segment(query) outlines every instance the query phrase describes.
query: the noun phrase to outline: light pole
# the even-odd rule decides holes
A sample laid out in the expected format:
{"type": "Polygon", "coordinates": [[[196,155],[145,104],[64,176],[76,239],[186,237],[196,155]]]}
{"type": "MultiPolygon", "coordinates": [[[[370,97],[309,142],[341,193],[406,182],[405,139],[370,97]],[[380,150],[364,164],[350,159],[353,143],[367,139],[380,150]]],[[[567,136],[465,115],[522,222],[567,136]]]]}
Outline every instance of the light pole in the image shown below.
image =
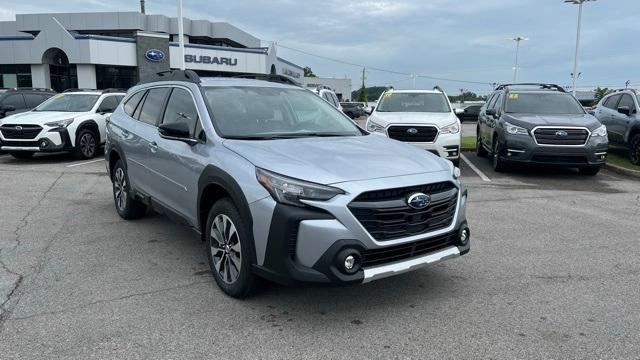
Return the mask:
{"type": "Polygon", "coordinates": [[[576,93],[576,84],[578,73],[578,59],[580,39],[581,26],[582,10],[584,3],[590,1],[597,1],[595,0],[564,0],[565,3],[575,4],[579,5],[578,17],[577,28],[576,43],[574,59],[573,82],[573,87],[572,85],[573,92],[574,97],[576,93]]]}
{"type": "Polygon", "coordinates": [[[183,17],[183,0],[178,0],[178,27],[179,45],[180,61],[179,59],[180,69],[185,71],[185,59],[184,40],[183,17]]]}
{"type": "Polygon", "coordinates": [[[519,45],[521,41],[525,41],[529,40],[529,39],[523,36],[517,36],[511,39],[512,40],[516,42],[515,61],[514,70],[513,83],[516,83],[517,81],[518,65],[519,45]]]}

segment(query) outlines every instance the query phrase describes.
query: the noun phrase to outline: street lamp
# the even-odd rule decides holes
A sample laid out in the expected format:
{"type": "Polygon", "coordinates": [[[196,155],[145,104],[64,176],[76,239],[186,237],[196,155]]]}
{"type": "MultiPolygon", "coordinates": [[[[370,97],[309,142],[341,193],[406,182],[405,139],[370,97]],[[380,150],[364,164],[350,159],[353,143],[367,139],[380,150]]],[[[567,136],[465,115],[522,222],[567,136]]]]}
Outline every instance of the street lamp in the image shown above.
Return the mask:
{"type": "Polygon", "coordinates": [[[521,41],[525,41],[529,40],[529,39],[523,36],[517,36],[511,39],[512,40],[516,42],[515,61],[514,70],[513,83],[516,83],[517,81],[518,65],[519,45],[521,41]]]}
{"type": "Polygon", "coordinates": [[[581,25],[582,11],[583,3],[591,1],[597,1],[595,0],[564,0],[565,3],[574,4],[579,5],[578,19],[577,28],[576,43],[574,59],[573,82],[573,94],[575,97],[576,91],[576,84],[578,73],[578,60],[580,37],[581,25]]]}

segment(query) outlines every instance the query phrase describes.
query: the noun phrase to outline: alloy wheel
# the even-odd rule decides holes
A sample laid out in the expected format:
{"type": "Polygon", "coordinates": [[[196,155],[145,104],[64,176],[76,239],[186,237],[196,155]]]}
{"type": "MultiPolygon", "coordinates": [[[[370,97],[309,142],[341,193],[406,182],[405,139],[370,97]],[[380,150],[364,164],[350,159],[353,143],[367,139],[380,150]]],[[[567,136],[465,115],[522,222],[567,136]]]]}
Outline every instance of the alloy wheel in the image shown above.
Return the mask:
{"type": "Polygon", "coordinates": [[[126,206],[127,196],[127,184],[126,177],[122,168],[118,167],[115,172],[114,187],[114,193],[116,201],[116,205],[120,211],[124,211],[126,206]]]}
{"type": "Polygon", "coordinates": [[[94,155],[96,146],[96,142],[94,136],[90,133],[87,133],[83,134],[80,140],[80,147],[82,154],[86,157],[91,157],[94,155]]]}
{"type": "Polygon", "coordinates": [[[232,284],[238,279],[241,269],[241,250],[240,239],[236,228],[233,222],[227,215],[220,214],[215,217],[211,226],[210,237],[211,235],[211,253],[215,269],[221,279],[228,284],[232,284]]]}
{"type": "Polygon", "coordinates": [[[634,137],[630,146],[630,161],[635,165],[640,165],[640,139],[637,135],[636,137],[634,137]]]}

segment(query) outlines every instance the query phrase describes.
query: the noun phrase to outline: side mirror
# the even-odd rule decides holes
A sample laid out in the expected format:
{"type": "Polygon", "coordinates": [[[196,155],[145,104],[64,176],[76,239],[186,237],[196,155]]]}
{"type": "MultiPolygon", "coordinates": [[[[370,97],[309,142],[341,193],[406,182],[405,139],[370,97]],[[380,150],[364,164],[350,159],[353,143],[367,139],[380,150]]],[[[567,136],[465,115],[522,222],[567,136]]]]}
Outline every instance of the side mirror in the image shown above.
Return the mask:
{"type": "Polygon", "coordinates": [[[485,112],[486,115],[488,116],[495,117],[496,115],[497,114],[495,109],[487,109],[485,112]]]}
{"type": "Polygon", "coordinates": [[[105,108],[103,109],[98,109],[98,111],[97,112],[104,115],[104,114],[111,113],[116,110],[114,109],[105,108]]]}
{"type": "Polygon", "coordinates": [[[11,105],[4,105],[0,107],[0,112],[4,113],[9,112],[15,111],[16,110],[15,106],[11,105]]]}
{"type": "Polygon", "coordinates": [[[373,113],[374,109],[373,105],[372,107],[369,107],[365,108],[364,112],[368,115],[371,115],[373,113]]]}
{"type": "Polygon", "coordinates": [[[182,141],[192,145],[198,144],[198,140],[191,137],[189,125],[184,122],[173,122],[175,123],[161,124],[158,129],[158,130],[161,137],[169,140],[173,140],[182,141]]]}
{"type": "Polygon", "coordinates": [[[618,107],[617,111],[622,114],[629,116],[631,115],[631,110],[629,106],[622,106],[618,107]]]}

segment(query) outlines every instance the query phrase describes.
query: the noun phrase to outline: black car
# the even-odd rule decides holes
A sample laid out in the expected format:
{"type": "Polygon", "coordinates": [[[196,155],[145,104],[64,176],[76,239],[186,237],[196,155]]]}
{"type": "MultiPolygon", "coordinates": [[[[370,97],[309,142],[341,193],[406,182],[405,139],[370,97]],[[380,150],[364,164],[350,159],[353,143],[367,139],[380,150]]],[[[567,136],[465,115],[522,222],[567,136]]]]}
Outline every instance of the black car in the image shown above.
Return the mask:
{"type": "Polygon", "coordinates": [[[2,118],[17,113],[25,112],[31,110],[57,93],[50,89],[34,88],[11,88],[9,89],[0,89],[0,118],[2,118]]]}
{"type": "Polygon", "coordinates": [[[352,119],[355,119],[360,117],[365,116],[365,111],[363,106],[361,103],[349,102],[343,102],[339,104],[343,107],[343,112],[352,119]]]}
{"type": "Polygon", "coordinates": [[[477,121],[482,104],[477,104],[479,105],[472,105],[465,107],[462,113],[458,114],[457,115],[461,122],[468,121],[477,121]]]}
{"type": "Polygon", "coordinates": [[[595,175],[606,161],[608,146],[607,129],[596,118],[585,111],[576,98],[561,87],[553,84],[535,84],[527,83],[502,85],[498,86],[480,112],[477,128],[476,152],[479,157],[492,155],[494,171],[504,171],[512,163],[559,166],[569,168],[578,168],[582,174],[595,175]]]}

